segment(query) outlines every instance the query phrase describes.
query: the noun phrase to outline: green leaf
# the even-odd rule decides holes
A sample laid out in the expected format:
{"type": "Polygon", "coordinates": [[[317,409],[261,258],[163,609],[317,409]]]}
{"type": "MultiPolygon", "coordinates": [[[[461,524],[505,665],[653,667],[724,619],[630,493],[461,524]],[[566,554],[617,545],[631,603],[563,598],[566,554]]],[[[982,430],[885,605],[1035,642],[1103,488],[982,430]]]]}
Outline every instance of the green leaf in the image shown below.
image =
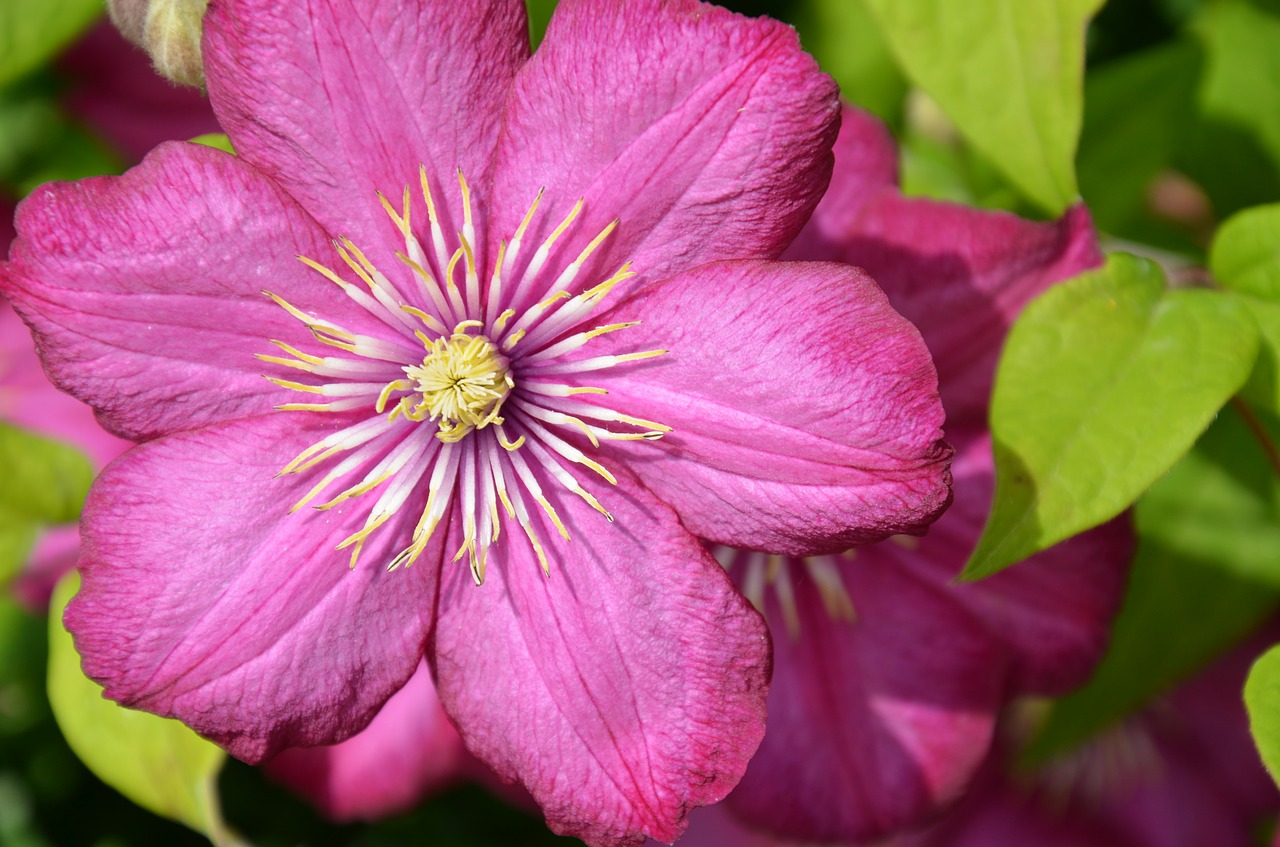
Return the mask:
{"type": "Polygon", "coordinates": [[[35,522],[7,517],[0,517],[0,591],[22,570],[29,557],[36,540],[39,528],[35,522]]]}
{"type": "Polygon", "coordinates": [[[891,125],[900,125],[908,85],[891,53],[888,45],[865,0],[805,0],[793,6],[792,17],[804,48],[815,56],[824,70],[832,75],[840,85],[843,96],[853,103],[877,115],[891,125]]]}
{"type": "Polygon", "coordinates": [[[526,0],[529,23],[531,44],[535,48],[540,44],[555,8],[557,0],[526,0]]]}
{"type": "Polygon", "coordinates": [[[1204,79],[1199,91],[1197,112],[1188,116],[1179,135],[1178,167],[1205,189],[1220,217],[1253,205],[1274,201],[1280,194],[1280,49],[1280,4],[1273,0],[1219,0],[1207,3],[1191,27],[1204,46],[1207,59],[1204,79]]]}
{"type": "Polygon", "coordinates": [[[1244,692],[1244,699],[1249,715],[1251,731],[1264,763],[1273,780],[1280,782],[1280,646],[1272,648],[1255,662],[1246,681],[1244,692]]]}
{"type": "Polygon", "coordinates": [[[1166,290],[1163,275],[1154,262],[1116,253],[1103,268],[1051,289],[1031,304],[1011,329],[998,370],[990,411],[998,482],[992,512],[963,575],[968,578],[987,576],[1057,542],[1115,517],[1186,452],[1226,401],[1245,382],[1258,353],[1258,332],[1249,311],[1235,299],[1209,290],[1166,290]]]}
{"type": "MultiPolygon", "coordinates": [[[[1080,744],[1187,678],[1233,646],[1280,606],[1280,482],[1239,410],[1228,407],[1189,454],[1153,486],[1135,507],[1135,521],[1141,542],[1125,604],[1114,625],[1110,647],[1090,683],[1055,704],[1028,754],[1039,761],[1080,744]]],[[[1278,430],[1273,420],[1263,420],[1273,438],[1278,430]]]]}
{"type": "Polygon", "coordinates": [[[1202,53],[1197,43],[1188,39],[1159,46],[1091,70],[1085,82],[1084,118],[1077,163],[1081,191],[1100,229],[1112,232],[1121,231],[1134,215],[1141,212],[1149,181],[1173,161],[1182,125],[1195,105],[1195,94],[1202,67],[1202,53]]]}
{"type": "Polygon", "coordinates": [[[190,139],[191,142],[215,148],[236,156],[236,152],[228,136],[222,133],[208,133],[190,139]]]}
{"type": "Polygon", "coordinates": [[[0,86],[4,86],[37,67],[71,41],[102,13],[101,0],[43,0],[36,2],[29,0],[0,0],[0,86]]]}
{"type": "Polygon", "coordinates": [[[1002,167],[1011,181],[1035,203],[1054,215],[1062,212],[1078,195],[1073,164],[1081,123],[1085,27],[1103,0],[967,0],[867,0],[908,76],[938,103],[973,146],[1002,167]]]}
{"type": "Polygon", "coordinates": [[[58,724],[72,750],[96,776],[140,806],[206,834],[217,845],[237,843],[222,820],[216,793],[216,777],[226,757],[224,752],[177,721],[125,708],[103,697],[101,687],[84,676],[72,638],[62,624],[63,609],[79,587],[79,574],[72,572],[56,587],[50,611],[48,694],[58,724]]]}
{"type": "Polygon", "coordinates": [[[84,499],[94,475],[90,461],[76,448],[48,439],[0,421],[0,468],[4,468],[4,485],[0,486],[0,516],[11,523],[18,522],[57,524],[73,522],[78,519],[84,499]]]}
{"type": "Polygon", "coordinates": [[[1210,268],[1220,282],[1231,289],[1280,303],[1280,203],[1251,208],[1236,215],[1223,224],[1217,233],[1210,254],[1210,268]]]}
{"type": "Polygon", "coordinates": [[[1209,264],[1214,275],[1223,286],[1239,294],[1239,299],[1251,312],[1260,329],[1261,351],[1253,372],[1241,393],[1247,400],[1272,412],[1280,412],[1280,204],[1250,208],[1234,216],[1219,228],[1210,252],[1209,264]]]}

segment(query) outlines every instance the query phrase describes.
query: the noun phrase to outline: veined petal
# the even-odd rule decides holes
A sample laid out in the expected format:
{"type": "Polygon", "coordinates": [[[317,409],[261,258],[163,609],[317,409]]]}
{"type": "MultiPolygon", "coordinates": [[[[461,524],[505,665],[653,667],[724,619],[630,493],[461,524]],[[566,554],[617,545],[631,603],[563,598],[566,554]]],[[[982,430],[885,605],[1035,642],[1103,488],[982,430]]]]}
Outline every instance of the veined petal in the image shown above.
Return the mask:
{"type": "MultiPolygon", "coordinates": [[[[334,250],[315,222],[273,184],[236,157],[199,145],[169,142],[123,176],[44,185],[21,204],[18,216],[19,237],[9,263],[0,266],[0,290],[32,325],[50,377],[65,390],[94,406],[106,428],[135,441],[269,411],[281,392],[261,377],[265,366],[254,355],[270,352],[269,338],[296,338],[301,326],[262,293],[266,288],[306,311],[347,316],[343,295],[295,259],[300,252],[328,262],[334,250]]],[[[382,332],[374,322],[353,315],[353,329],[382,332]]]]}
{"type": "MultiPolygon", "coordinates": [[[[207,15],[204,51],[210,97],[219,119],[241,155],[278,181],[335,235],[346,235],[377,260],[385,258],[377,248],[399,243],[373,191],[380,190],[396,203],[405,185],[416,182],[421,164],[436,178],[448,180],[456,197],[455,173],[460,169],[473,184],[486,187],[495,141],[511,79],[527,58],[529,47],[524,3],[519,0],[418,0],[412,3],[365,3],[348,0],[281,2],[277,0],[228,0],[212,5],[207,15]]],[[[475,198],[481,209],[487,205],[487,191],[475,198]]],[[[445,231],[456,232],[462,221],[451,221],[445,231]]]]}
{"type": "Polygon", "coordinates": [[[638,321],[639,326],[597,340],[593,353],[663,348],[669,353],[619,372],[609,382],[608,406],[673,428],[657,442],[619,446],[647,486],[676,509],[686,527],[703,538],[740,547],[801,555],[839,550],[894,534],[921,531],[949,501],[948,447],[940,441],[942,417],[933,366],[917,331],[892,309],[873,281],[857,269],[833,264],[747,261],[710,264],[646,289],[601,319],[611,322],[638,321]]]}
{"type": "Polygon", "coordinates": [[[920,581],[892,565],[857,560],[841,563],[840,572],[853,614],[844,620],[830,613],[820,588],[796,559],[779,579],[787,580],[794,618],[771,591],[764,605],[774,638],[774,676],[768,700],[769,718],[764,742],[728,803],[740,819],[804,842],[862,842],[878,838],[934,813],[960,793],[986,755],[998,712],[1004,701],[1006,673],[1002,646],[942,589],[920,581]]]}
{"type": "MultiPolygon", "coordinates": [[[[616,217],[622,224],[597,261],[610,270],[627,260],[651,282],[697,264],[721,258],[775,257],[796,236],[827,184],[839,112],[836,86],[799,47],[795,31],[776,21],[746,18],[694,0],[567,0],[559,4],[542,45],[516,81],[498,151],[495,192],[507,205],[496,210],[498,232],[513,232],[530,200],[544,187],[543,207],[566,212],[579,197],[584,200],[582,232],[594,235],[616,217]]],[[[537,222],[529,240],[540,242],[555,221],[537,222]]]]}
{"type": "Polygon", "coordinates": [[[109,697],[123,704],[178,718],[247,761],[259,761],[284,747],[336,743],[364,728],[384,702],[407,681],[417,667],[433,615],[440,554],[438,542],[417,567],[388,572],[385,566],[404,545],[417,513],[405,514],[368,540],[361,567],[350,569],[347,556],[334,550],[356,519],[346,507],[284,515],[308,484],[293,476],[273,478],[285,463],[332,425],[322,417],[270,415],[223,424],[141,445],[112,465],[96,483],[84,511],[83,587],[65,614],[88,675],[103,684],[109,697]]]}
{"type": "MultiPolygon", "coordinates": [[[[737,782],[762,733],[770,651],[763,621],[733,588],[726,575],[666,508],[624,472],[608,494],[614,524],[574,496],[559,497],[555,506],[574,541],[547,545],[551,575],[545,577],[529,544],[515,532],[494,553],[485,584],[477,589],[463,564],[444,575],[433,657],[441,698],[471,751],[506,777],[521,780],[543,808],[553,829],[581,837],[592,845],[640,844],[646,834],[670,843],[682,831],[688,810],[721,799],[737,782]]],[[[543,539],[558,535],[549,521],[538,515],[543,539]]]]}
{"type": "Polygon", "coordinates": [[[1015,692],[1058,696],[1086,681],[1106,648],[1110,625],[1124,595],[1135,539],[1127,516],[1058,544],[995,576],[975,583],[956,584],[955,579],[980,535],[989,510],[995,481],[989,436],[949,430],[949,437],[958,450],[953,467],[955,500],[952,506],[931,528],[926,537],[903,544],[883,544],[858,550],[859,561],[888,561],[946,588],[951,597],[983,621],[993,636],[1004,643],[1011,657],[1011,687],[1015,692]]]}
{"type": "Polygon", "coordinates": [[[431,793],[459,777],[465,757],[461,741],[441,707],[429,671],[424,661],[405,686],[392,696],[365,730],[337,745],[288,749],[265,764],[266,771],[274,778],[306,798],[335,821],[374,820],[406,811],[431,793]]]}
{"type": "Polygon", "coordinates": [[[931,200],[906,198],[884,178],[893,172],[883,160],[883,136],[874,130],[874,119],[846,108],[846,120],[835,148],[836,166],[831,189],[785,258],[800,260],[831,260],[851,263],[865,269],[881,285],[894,307],[918,327],[936,361],[948,427],[984,425],[998,351],[1010,326],[1025,304],[1052,285],[1100,264],[1101,256],[1090,217],[1084,205],[1073,206],[1058,222],[1036,223],[1005,212],[987,211],[931,200]],[[872,151],[863,148],[870,138],[872,151]]]}

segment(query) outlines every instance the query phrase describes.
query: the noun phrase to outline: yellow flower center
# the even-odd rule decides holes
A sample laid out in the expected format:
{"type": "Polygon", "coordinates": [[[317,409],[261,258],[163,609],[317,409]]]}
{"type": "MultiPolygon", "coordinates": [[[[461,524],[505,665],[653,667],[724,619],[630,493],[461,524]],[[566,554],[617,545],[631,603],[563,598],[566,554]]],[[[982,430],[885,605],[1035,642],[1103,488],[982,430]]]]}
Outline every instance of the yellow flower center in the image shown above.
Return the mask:
{"type": "MultiPolygon", "coordinates": [[[[456,326],[452,335],[424,341],[426,354],[421,364],[403,368],[414,391],[405,396],[391,413],[393,417],[400,413],[412,421],[435,420],[439,423],[438,438],[447,443],[457,442],[473,430],[504,422],[499,413],[503,403],[515,384],[509,369],[509,361],[486,336],[468,334],[469,329],[482,326],[480,321],[464,321],[456,326]]],[[[404,388],[404,381],[398,380],[388,388],[404,388]]]]}

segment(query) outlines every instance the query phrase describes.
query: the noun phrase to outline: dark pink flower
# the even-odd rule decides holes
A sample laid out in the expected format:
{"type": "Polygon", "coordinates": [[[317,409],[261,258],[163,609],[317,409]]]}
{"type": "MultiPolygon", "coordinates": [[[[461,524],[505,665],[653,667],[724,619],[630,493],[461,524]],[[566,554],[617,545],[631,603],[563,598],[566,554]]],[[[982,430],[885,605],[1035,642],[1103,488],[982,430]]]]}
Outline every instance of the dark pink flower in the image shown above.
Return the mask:
{"type": "Polygon", "coordinates": [[[837,259],[864,267],[881,283],[894,306],[918,325],[937,362],[950,440],[956,447],[953,505],[923,539],[903,538],[859,548],[845,555],[796,559],[722,549],[720,557],[748,597],[764,611],[774,635],[775,667],[765,741],[727,804],[745,823],[809,842],[875,840],[935,815],[963,791],[988,753],[999,709],[1017,693],[1058,694],[1084,681],[1104,647],[1107,627],[1123,590],[1133,541],[1122,520],[1063,543],[993,578],[972,585],[954,582],[983,527],[992,497],[994,472],[985,412],[999,346],[1023,304],[1052,284],[1100,261],[1087,212],[1077,207],[1056,223],[1036,224],[1008,215],[906,197],[898,191],[896,150],[892,138],[869,116],[847,109],[837,148],[832,188],[787,256],[798,259],[837,259]]]}
{"type": "Polygon", "coordinates": [[[263,765],[270,775],[303,796],[333,820],[373,820],[409,810],[428,795],[460,778],[468,761],[460,737],[448,721],[424,661],[405,686],[393,695],[364,730],[338,745],[287,749],[263,765]]]}
{"type": "Polygon", "coordinates": [[[251,761],[288,747],[331,743],[357,733],[428,657],[443,704],[472,752],[532,792],[555,828],[600,844],[675,838],[689,809],[722,798],[737,781],[762,734],[769,651],[764,624],[693,536],[805,555],[924,528],[949,498],[934,371],[919,337],[864,273],[834,264],[777,262],[825,189],[839,113],[834,84],[799,50],[792,30],[691,1],[561,2],[541,50],[529,60],[522,2],[285,3],[228,0],[210,5],[204,47],[210,99],[240,158],[190,144],[165,144],[126,176],[42,187],[19,210],[19,239],[0,283],[39,332],[48,370],[117,432],[144,441],[99,479],[85,513],[84,588],[67,613],[88,671],[120,702],[177,717],[251,761]]]}

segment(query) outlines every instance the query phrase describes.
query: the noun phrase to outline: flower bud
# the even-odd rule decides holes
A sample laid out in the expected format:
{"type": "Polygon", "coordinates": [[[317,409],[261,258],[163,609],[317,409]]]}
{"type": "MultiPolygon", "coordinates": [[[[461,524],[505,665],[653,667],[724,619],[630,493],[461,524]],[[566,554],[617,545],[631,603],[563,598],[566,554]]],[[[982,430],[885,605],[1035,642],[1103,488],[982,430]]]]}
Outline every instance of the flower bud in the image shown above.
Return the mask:
{"type": "Polygon", "coordinates": [[[204,80],[201,52],[202,21],[209,0],[107,0],[112,22],[130,41],[146,50],[158,72],[175,83],[203,88],[204,80]]]}

